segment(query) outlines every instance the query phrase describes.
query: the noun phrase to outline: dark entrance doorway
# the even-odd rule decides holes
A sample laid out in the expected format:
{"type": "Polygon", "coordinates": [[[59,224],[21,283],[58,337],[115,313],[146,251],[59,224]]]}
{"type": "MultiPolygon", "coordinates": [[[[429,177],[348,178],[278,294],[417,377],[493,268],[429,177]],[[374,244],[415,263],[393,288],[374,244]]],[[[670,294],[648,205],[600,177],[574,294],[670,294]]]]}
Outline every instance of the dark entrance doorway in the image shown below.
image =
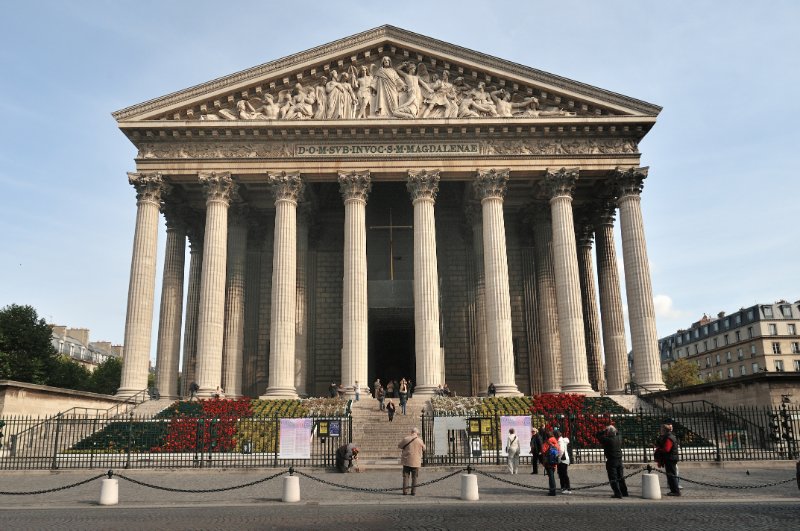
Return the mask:
{"type": "Polygon", "coordinates": [[[393,379],[398,382],[403,378],[415,380],[415,356],[413,318],[413,308],[371,308],[370,312],[369,331],[369,351],[368,372],[370,376],[370,386],[374,383],[375,379],[379,377],[384,387],[389,380],[393,379]]]}

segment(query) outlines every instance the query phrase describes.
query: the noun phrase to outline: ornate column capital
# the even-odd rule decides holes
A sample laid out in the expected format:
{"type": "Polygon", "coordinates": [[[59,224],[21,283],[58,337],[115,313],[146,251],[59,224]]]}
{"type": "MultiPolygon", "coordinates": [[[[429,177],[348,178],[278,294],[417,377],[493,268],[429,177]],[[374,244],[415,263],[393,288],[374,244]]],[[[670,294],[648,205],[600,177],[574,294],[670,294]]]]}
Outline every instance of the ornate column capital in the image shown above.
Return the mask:
{"type": "Polygon", "coordinates": [[[187,217],[189,210],[183,202],[173,199],[161,202],[161,211],[165,218],[167,230],[185,230],[187,225],[187,217]]]}
{"type": "Polygon", "coordinates": [[[299,171],[289,172],[281,171],[279,172],[272,172],[268,173],[268,181],[276,201],[288,201],[296,204],[302,199],[304,190],[304,184],[299,171]]]}
{"type": "Polygon", "coordinates": [[[474,188],[476,196],[481,201],[485,199],[494,198],[503,199],[506,192],[510,169],[491,169],[487,170],[478,170],[476,178],[474,182],[474,188]]]}
{"type": "Polygon", "coordinates": [[[575,222],[576,243],[578,247],[592,247],[594,238],[594,225],[591,219],[588,215],[581,215],[575,222]]]}
{"type": "Polygon", "coordinates": [[[369,169],[362,171],[354,171],[348,172],[340,171],[338,175],[338,180],[340,187],[340,192],[344,202],[351,200],[363,201],[366,205],[368,195],[371,191],[371,178],[369,169]]]}
{"type": "Polygon", "coordinates": [[[168,193],[171,189],[170,185],[165,182],[161,172],[128,172],[128,179],[130,184],[135,188],[137,196],[137,202],[150,202],[160,206],[161,198],[162,194],[168,193]]]}
{"type": "Polygon", "coordinates": [[[411,196],[412,202],[423,199],[430,200],[435,202],[439,187],[439,170],[408,170],[408,177],[406,185],[407,189],[411,196]]]}
{"type": "Polygon", "coordinates": [[[579,172],[578,168],[563,168],[556,170],[546,169],[544,185],[550,199],[562,196],[566,196],[571,198],[577,181],[579,177],[579,172]]]}
{"type": "Polygon", "coordinates": [[[202,250],[205,230],[205,215],[201,212],[188,208],[184,218],[186,225],[188,238],[192,250],[202,250]]]}
{"type": "Polygon", "coordinates": [[[617,206],[616,202],[613,197],[606,197],[598,200],[594,205],[594,222],[596,226],[608,225],[613,226],[614,224],[617,206]]]}
{"type": "Polygon", "coordinates": [[[643,189],[643,181],[647,178],[649,167],[635,167],[626,169],[617,168],[613,171],[613,175],[617,196],[621,198],[627,196],[639,196],[643,189]]]}
{"type": "Polygon", "coordinates": [[[206,203],[219,201],[229,205],[232,196],[238,188],[231,178],[230,172],[199,172],[198,179],[203,186],[206,196],[206,203]]]}

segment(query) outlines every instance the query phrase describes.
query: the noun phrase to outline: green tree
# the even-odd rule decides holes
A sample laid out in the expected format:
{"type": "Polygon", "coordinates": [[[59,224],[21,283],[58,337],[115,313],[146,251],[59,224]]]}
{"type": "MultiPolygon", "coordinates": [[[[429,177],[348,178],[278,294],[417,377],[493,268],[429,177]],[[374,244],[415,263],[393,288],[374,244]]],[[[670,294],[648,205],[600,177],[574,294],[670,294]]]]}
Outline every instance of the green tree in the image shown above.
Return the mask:
{"type": "Polygon", "coordinates": [[[90,390],[90,372],[85,366],[70,358],[62,355],[57,357],[48,376],[48,385],[56,387],[85,391],[90,390]]]}
{"type": "Polygon", "coordinates": [[[89,390],[96,393],[105,394],[115,394],[120,385],[122,368],[122,360],[119,358],[110,358],[99,365],[91,375],[90,380],[89,390]]]}
{"type": "Polygon", "coordinates": [[[673,389],[691,386],[703,383],[703,381],[700,377],[700,371],[697,364],[686,359],[680,359],[667,369],[663,371],[664,381],[668,389],[673,389]]]}
{"type": "Polygon", "coordinates": [[[44,320],[39,318],[34,307],[12,304],[0,309],[0,379],[8,379],[37,384],[48,384],[48,374],[56,362],[57,352],[51,343],[52,329],[44,320]]]}

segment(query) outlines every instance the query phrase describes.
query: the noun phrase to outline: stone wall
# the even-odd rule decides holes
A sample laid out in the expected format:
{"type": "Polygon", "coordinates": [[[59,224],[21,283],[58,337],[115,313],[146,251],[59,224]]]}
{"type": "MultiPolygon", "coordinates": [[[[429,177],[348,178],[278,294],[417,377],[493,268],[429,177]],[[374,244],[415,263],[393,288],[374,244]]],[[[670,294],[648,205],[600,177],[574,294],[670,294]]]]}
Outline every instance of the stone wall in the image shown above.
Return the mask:
{"type": "Polygon", "coordinates": [[[788,395],[791,404],[795,407],[800,406],[800,373],[766,373],[740,377],[725,381],[713,382],[690,387],[685,389],[671,390],[657,394],[673,403],[694,400],[706,400],[724,408],[739,407],[778,407],[781,403],[782,395],[788,395]]]}
{"type": "Polygon", "coordinates": [[[106,410],[124,401],[124,399],[112,396],[52,387],[6,380],[0,380],[0,417],[20,416],[39,417],[51,416],[75,407],[106,410]]]}

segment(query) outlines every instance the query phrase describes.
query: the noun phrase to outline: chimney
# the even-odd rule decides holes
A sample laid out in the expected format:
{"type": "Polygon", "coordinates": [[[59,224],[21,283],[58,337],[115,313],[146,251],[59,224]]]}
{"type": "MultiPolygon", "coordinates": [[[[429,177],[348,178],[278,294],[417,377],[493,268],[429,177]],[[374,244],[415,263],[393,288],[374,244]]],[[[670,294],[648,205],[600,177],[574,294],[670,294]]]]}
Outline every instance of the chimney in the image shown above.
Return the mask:
{"type": "Polygon", "coordinates": [[[717,315],[718,318],[721,319],[726,315],[724,311],[720,311],[717,315]]]}
{"type": "Polygon", "coordinates": [[[64,337],[66,333],[67,327],[65,326],[59,325],[55,325],[51,324],[50,326],[54,335],[61,337],[64,337]]]}
{"type": "Polygon", "coordinates": [[[78,341],[84,345],[88,347],[89,339],[89,329],[81,328],[76,329],[67,329],[66,334],[70,337],[78,341]]]}

